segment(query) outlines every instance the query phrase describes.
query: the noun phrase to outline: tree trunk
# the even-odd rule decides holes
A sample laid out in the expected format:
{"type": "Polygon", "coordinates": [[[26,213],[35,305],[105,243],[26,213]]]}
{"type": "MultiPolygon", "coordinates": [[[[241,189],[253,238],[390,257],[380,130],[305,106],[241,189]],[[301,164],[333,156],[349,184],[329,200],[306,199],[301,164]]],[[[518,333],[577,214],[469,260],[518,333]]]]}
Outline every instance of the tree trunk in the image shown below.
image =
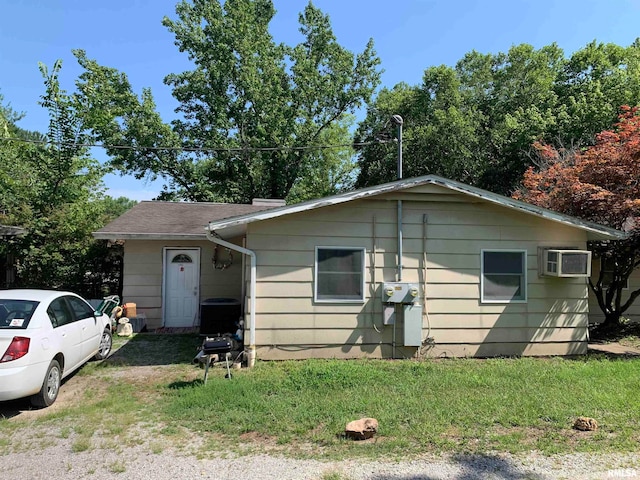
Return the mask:
{"type": "Polygon", "coordinates": [[[615,329],[620,325],[621,313],[620,311],[613,311],[605,314],[605,319],[600,326],[605,329],[615,329]]]}

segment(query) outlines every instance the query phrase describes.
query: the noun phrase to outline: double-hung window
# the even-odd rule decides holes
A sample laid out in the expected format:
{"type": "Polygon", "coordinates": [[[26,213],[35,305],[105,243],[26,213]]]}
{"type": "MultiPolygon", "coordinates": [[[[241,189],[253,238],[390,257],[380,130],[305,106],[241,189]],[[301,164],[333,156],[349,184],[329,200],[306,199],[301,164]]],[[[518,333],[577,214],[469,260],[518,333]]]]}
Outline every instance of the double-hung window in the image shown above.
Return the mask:
{"type": "Polygon", "coordinates": [[[314,301],[319,302],[364,302],[365,248],[341,247],[316,247],[314,294],[314,301]]]}
{"type": "Polygon", "coordinates": [[[481,302],[486,303],[507,303],[511,302],[520,303],[526,302],[527,298],[526,258],[527,252],[523,250],[483,250],[481,254],[481,302]]]}

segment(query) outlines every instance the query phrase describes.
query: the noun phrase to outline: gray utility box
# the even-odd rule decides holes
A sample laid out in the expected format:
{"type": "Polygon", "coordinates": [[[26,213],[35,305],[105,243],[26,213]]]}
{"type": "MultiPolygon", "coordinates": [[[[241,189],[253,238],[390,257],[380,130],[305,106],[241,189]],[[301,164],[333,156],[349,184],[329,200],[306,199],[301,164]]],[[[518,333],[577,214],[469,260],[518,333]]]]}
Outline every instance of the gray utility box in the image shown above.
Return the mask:
{"type": "Polygon", "coordinates": [[[412,305],[419,299],[419,289],[418,284],[414,283],[398,282],[383,282],[381,291],[383,306],[383,325],[392,325],[396,323],[397,311],[401,305],[405,306],[412,305]]]}
{"type": "Polygon", "coordinates": [[[420,347],[422,344],[422,305],[418,304],[403,304],[404,324],[404,345],[409,346],[420,347]]]}
{"type": "Polygon", "coordinates": [[[412,304],[418,300],[419,292],[418,285],[414,283],[394,282],[386,282],[382,284],[382,299],[383,303],[389,303],[412,304]]]}

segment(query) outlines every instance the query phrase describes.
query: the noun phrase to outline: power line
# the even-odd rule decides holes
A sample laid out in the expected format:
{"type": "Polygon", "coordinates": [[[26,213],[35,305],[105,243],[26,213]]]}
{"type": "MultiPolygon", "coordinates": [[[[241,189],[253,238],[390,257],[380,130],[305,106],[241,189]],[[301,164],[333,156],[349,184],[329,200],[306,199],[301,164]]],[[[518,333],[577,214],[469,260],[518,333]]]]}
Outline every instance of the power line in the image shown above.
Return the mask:
{"type": "Polygon", "coordinates": [[[45,140],[25,139],[14,137],[0,137],[1,141],[9,141],[28,144],[51,145],[70,147],[97,148],[120,150],[149,151],[168,151],[214,153],[266,152],[283,151],[300,151],[317,149],[321,150],[354,147],[360,147],[382,143],[386,143],[386,140],[379,140],[367,142],[356,142],[348,144],[330,145],[285,146],[277,147],[238,147],[234,148],[210,147],[184,147],[162,146],[111,145],[99,143],[58,142],[50,140],[45,140]]]}

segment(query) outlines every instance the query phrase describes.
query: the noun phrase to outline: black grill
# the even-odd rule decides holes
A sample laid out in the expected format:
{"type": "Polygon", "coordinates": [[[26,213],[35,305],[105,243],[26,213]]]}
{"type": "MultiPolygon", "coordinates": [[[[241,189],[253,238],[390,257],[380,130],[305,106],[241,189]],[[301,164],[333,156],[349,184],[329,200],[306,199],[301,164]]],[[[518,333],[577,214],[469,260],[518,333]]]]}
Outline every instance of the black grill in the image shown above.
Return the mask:
{"type": "Polygon", "coordinates": [[[223,354],[228,353],[232,350],[232,343],[228,337],[207,337],[204,341],[202,346],[202,350],[205,355],[219,354],[223,354]]]}
{"type": "Polygon", "coordinates": [[[227,373],[226,378],[230,379],[232,377],[229,366],[229,359],[232,348],[232,340],[228,337],[206,337],[202,344],[201,351],[205,358],[205,369],[204,382],[206,385],[209,367],[212,361],[211,356],[216,354],[220,360],[223,356],[226,363],[227,373]]]}

